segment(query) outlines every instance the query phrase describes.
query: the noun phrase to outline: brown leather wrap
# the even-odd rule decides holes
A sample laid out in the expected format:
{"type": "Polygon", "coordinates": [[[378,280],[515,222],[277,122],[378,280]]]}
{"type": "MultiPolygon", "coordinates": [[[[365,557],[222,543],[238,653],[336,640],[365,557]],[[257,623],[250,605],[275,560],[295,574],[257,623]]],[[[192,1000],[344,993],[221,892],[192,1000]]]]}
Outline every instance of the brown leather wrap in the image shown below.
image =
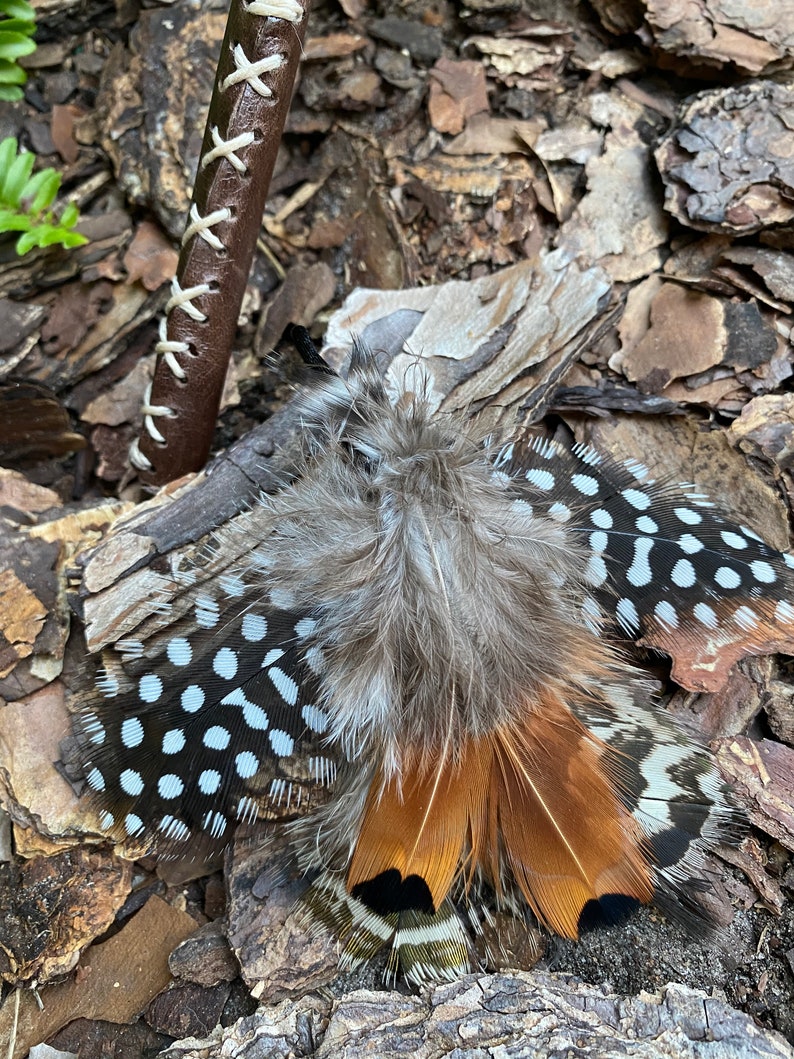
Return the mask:
{"type": "Polygon", "coordinates": [[[232,0],[200,158],[213,149],[212,130],[215,126],[225,142],[253,130],[255,142],[234,152],[248,169],[241,175],[225,157],[216,158],[197,174],[192,198],[203,218],[226,205],[234,212],[230,219],[213,225],[212,233],[222,241],[226,250],[216,250],[196,234],[183,246],[176,275],[183,291],[206,282],[212,291],[192,298],[193,305],[208,317],[204,322],[193,320],[182,308],[174,308],[167,317],[167,339],[189,343],[191,353],[175,354],[187,378],[179,381],[161,355],[157,363],[149,405],[171,408],[173,416],[158,415],[155,422],[166,443],[159,443],[143,428],[139,442],[140,451],[152,463],[152,470],[140,473],[143,480],[157,485],[204,466],[210,448],[241,304],[261,224],[265,202],[290,101],[308,15],[309,1],[302,0],[303,18],[299,23],[249,14],[240,0],[232,0]],[[236,70],[232,49],[240,43],[251,62],[280,53],[286,61],[276,70],[259,75],[272,92],[272,98],[264,99],[245,81],[218,90],[226,77],[236,70]]]}

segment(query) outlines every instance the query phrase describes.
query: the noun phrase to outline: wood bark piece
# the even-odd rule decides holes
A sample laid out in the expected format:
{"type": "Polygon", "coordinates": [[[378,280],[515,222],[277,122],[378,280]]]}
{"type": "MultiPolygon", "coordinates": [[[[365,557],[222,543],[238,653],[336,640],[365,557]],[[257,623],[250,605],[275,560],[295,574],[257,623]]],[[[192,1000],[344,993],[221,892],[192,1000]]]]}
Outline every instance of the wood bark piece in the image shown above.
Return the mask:
{"type": "MultiPolygon", "coordinates": [[[[777,350],[777,339],[772,322],[763,318],[753,302],[743,305],[671,282],[658,284],[658,276],[653,276],[630,293],[621,328],[624,340],[621,352],[610,360],[610,367],[620,371],[644,393],[664,394],[679,400],[687,400],[686,387],[671,387],[672,380],[699,377],[690,383],[692,400],[702,399],[701,389],[714,377],[706,374],[715,369],[754,370],[772,359],[777,350]],[[638,309],[641,287],[646,287],[651,301],[638,309]],[[633,320],[630,310],[637,310],[633,320]]],[[[727,381],[728,387],[738,391],[740,384],[732,373],[727,381]]]]}
{"type": "Polygon", "coordinates": [[[230,982],[239,976],[239,966],[232,953],[223,931],[223,925],[218,921],[212,921],[205,924],[172,952],[169,958],[169,967],[174,977],[205,987],[210,987],[222,982],[230,982]]]}
{"type": "Polygon", "coordinates": [[[790,746],[794,746],[794,693],[788,684],[781,680],[772,680],[769,685],[767,694],[764,701],[764,709],[769,727],[772,733],[776,738],[790,746]]]}
{"type": "Polygon", "coordinates": [[[66,974],[75,966],[82,950],[111,926],[131,887],[132,865],[110,854],[80,850],[72,850],[55,857],[40,857],[27,861],[18,868],[13,864],[2,866],[0,879],[0,979],[16,987],[34,981],[40,986],[66,974]]]}
{"type": "Polygon", "coordinates": [[[743,804],[747,805],[751,821],[794,853],[794,749],[768,739],[755,741],[745,737],[720,740],[717,750],[717,757],[723,774],[737,792],[743,804]]]}
{"type": "Polygon", "coordinates": [[[669,984],[662,992],[628,999],[563,976],[537,972],[530,974],[468,976],[456,982],[433,987],[418,996],[362,990],[345,995],[335,1002],[312,995],[266,1007],[205,1039],[179,1041],[161,1054],[161,1059],[248,1059],[263,1055],[344,1059],[395,1059],[410,1054],[420,1059],[436,1059],[441,1056],[508,1056],[512,1059],[534,1059],[539,1056],[565,1056],[574,1059],[631,1058],[645,1059],[788,1059],[791,1050],[781,1035],[760,1030],[751,1018],[703,992],[669,984]]]}
{"type": "Polygon", "coordinates": [[[730,864],[734,864],[745,874],[766,906],[778,916],[783,913],[785,901],[780,885],[767,869],[767,860],[762,845],[753,834],[744,839],[739,847],[721,847],[720,858],[730,864]]]}
{"type": "Polygon", "coordinates": [[[469,38],[467,44],[485,57],[490,67],[489,72],[509,87],[520,87],[528,90],[546,87],[549,81],[559,74],[567,53],[573,46],[566,27],[558,23],[537,23],[538,32],[534,39],[505,39],[502,35],[490,37],[476,35],[469,38]]]}
{"type": "Polygon", "coordinates": [[[78,549],[105,529],[120,507],[112,502],[31,526],[24,526],[11,517],[0,521],[0,697],[13,701],[29,694],[55,678],[62,670],[64,647],[71,620],[64,593],[65,569],[78,549]]]}
{"type": "Polygon", "coordinates": [[[18,303],[7,298],[0,298],[0,376],[5,377],[9,372],[14,370],[23,359],[29,343],[35,340],[35,334],[39,325],[47,316],[46,308],[42,305],[34,303],[18,303]]]}
{"type": "Polygon", "coordinates": [[[248,279],[280,136],[286,119],[308,15],[308,1],[302,5],[295,0],[232,0],[218,66],[190,211],[177,270],[156,350],[159,357],[152,386],[144,398],[144,424],[140,439],[131,449],[131,461],[148,482],[159,484],[203,467],[209,452],[245,287],[248,279]]]}
{"type": "Polygon", "coordinates": [[[748,4],[735,4],[726,0],[638,0],[594,0],[593,5],[604,26],[615,34],[637,33],[675,59],[677,68],[699,67],[702,77],[705,66],[719,67],[730,64],[740,72],[759,74],[770,68],[789,68],[794,58],[792,39],[794,19],[789,8],[767,0],[748,4]]]}
{"type": "Polygon", "coordinates": [[[649,309],[648,329],[633,346],[623,348],[620,368],[629,381],[637,382],[640,390],[646,393],[661,393],[672,380],[706,371],[721,362],[727,337],[722,326],[723,315],[719,300],[702,293],[688,290],[674,283],[662,284],[658,294],[654,297],[649,309]]]}
{"type": "Polygon", "coordinates": [[[445,410],[484,410],[489,424],[509,432],[521,421],[526,422],[540,418],[553,389],[582,346],[592,335],[594,326],[604,309],[611,284],[602,269],[580,268],[566,251],[554,251],[471,283],[452,281],[440,286],[400,292],[357,290],[330,320],[326,336],[330,363],[340,367],[356,337],[375,351],[389,345],[390,332],[397,337],[398,355],[391,360],[390,373],[410,390],[419,385],[425,374],[430,403],[445,410]]]}
{"type": "Polygon", "coordinates": [[[665,51],[697,63],[712,65],[732,64],[741,72],[759,74],[770,68],[790,68],[794,60],[794,14],[788,5],[781,5],[769,0],[746,4],[736,4],[728,0],[649,0],[639,5],[653,39],[665,51]]]}
{"type": "Polygon", "coordinates": [[[734,87],[703,92],[685,101],[680,107],[677,124],[654,153],[665,188],[665,207],[685,226],[701,230],[746,235],[774,225],[789,223],[794,215],[794,166],[794,87],[763,79],[734,87]]]}
{"type": "Polygon", "coordinates": [[[185,224],[213,82],[214,72],[226,21],[225,11],[202,10],[180,0],[167,7],[141,11],[129,49],[117,43],[103,67],[93,120],[97,124],[96,136],[112,163],[118,184],[132,204],[150,209],[171,237],[178,241],[185,224]]]}
{"type": "Polygon", "coordinates": [[[261,836],[256,846],[244,840],[236,842],[227,861],[227,875],[229,891],[228,938],[239,963],[244,982],[255,998],[270,1003],[330,986],[339,975],[337,940],[324,930],[314,928],[296,906],[306,884],[290,878],[283,831],[277,831],[262,842],[261,836]]]}
{"type": "Polygon", "coordinates": [[[224,982],[211,987],[204,987],[191,983],[173,983],[155,997],[146,1010],[146,1021],[156,1032],[175,1037],[208,1033],[221,1022],[224,1010],[231,993],[231,984],[224,982]]]}
{"type": "Polygon", "coordinates": [[[60,741],[70,733],[70,718],[66,708],[64,686],[57,679],[32,695],[0,707],[0,796],[13,821],[16,853],[23,856],[48,855],[73,846],[76,833],[84,837],[91,818],[84,804],[79,804],[74,790],[52,764],[60,758],[60,741]]]}
{"type": "Polygon", "coordinates": [[[788,303],[794,302],[794,255],[780,250],[774,250],[760,247],[732,246],[725,251],[724,256],[725,260],[749,267],[760,276],[768,288],[781,302],[784,309],[788,303]]]}
{"type": "Polygon", "coordinates": [[[119,1023],[130,1022],[170,981],[167,961],[170,951],[196,929],[196,923],[191,917],[153,896],[140,911],[111,939],[93,948],[83,960],[80,975],[42,991],[43,1010],[39,1009],[33,994],[28,991],[7,996],[0,1010],[0,1040],[8,1043],[8,1059],[22,1059],[33,1045],[45,1041],[69,1022],[77,1018],[94,1018],[119,1023]]]}
{"type": "Polygon", "coordinates": [[[658,193],[651,173],[652,155],[639,130],[643,113],[641,108],[615,96],[594,102],[594,118],[611,129],[605,136],[603,153],[589,159],[585,167],[588,190],[571,217],[561,227],[558,243],[575,258],[597,263],[606,270],[614,280],[628,282],[657,271],[662,261],[662,248],[667,241],[668,221],[658,200],[658,193]]]}
{"type": "Polygon", "coordinates": [[[769,395],[758,397],[747,403],[739,416],[731,425],[731,433],[743,451],[751,453],[763,453],[768,459],[775,460],[782,469],[790,469],[794,463],[794,396],[790,394],[769,395]]]}
{"type": "Polygon", "coordinates": [[[155,316],[158,306],[158,298],[152,298],[142,286],[101,281],[91,284],[75,284],[61,289],[42,332],[41,342],[28,358],[28,372],[39,382],[55,390],[76,385],[116,359],[126,350],[132,336],[155,316]]]}
{"type": "Polygon", "coordinates": [[[18,465],[66,455],[84,448],[86,444],[85,438],[72,430],[68,413],[61,403],[46,387],[28,383],[10,382],[0,384],[0,460],[4,466],[18,465]]]}
{"type": "Polygon", "coordinates": [[[440,132],[455,134],[461,133],[470,117],[476,114],[489,111],[484,69],[480,64],[471,60],[455,62],[441,57],[430,73],[430,93],[428,105],[428,114],[433,127],[440,132]]]}
{"type": "Polygon", "coordinates": [[[308,268],[296,267],[289,270],[284,280],[260,320],[255,342],[260,356],[266,356],[279,342],[288,324],[311,326],[318,312],[331,302],[336,288],[336,281],[331,269],[321,261],[308,268]]]}

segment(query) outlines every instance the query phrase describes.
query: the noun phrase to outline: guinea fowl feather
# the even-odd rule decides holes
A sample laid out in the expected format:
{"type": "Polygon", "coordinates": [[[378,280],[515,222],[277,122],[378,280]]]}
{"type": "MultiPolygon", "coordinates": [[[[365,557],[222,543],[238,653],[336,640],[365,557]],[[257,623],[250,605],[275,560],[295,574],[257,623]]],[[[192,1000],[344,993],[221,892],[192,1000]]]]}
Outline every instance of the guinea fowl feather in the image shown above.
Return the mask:
{"type": "Polygon", "coordinates": [[[412,982],[457,974],[467,965],[467,942],[452,899],[485,895],[504,908],[527,907],[551,929],[574,938],[587,907],[614,896],[661,903],[681,916],[697,912],[706,852],[732,831],[735,822],[712,758],[653,703],[645,683],[614,643],[663,626],[673,642],[711,650],[721,637],[756,650],[774,621],[789,638],[794,624],[794,562],[722,518],[702,497],[647,480],[637,465],[617,465],[586,449],[521,439],[497,449],[468,421],[437,412],[416,392],[391,402],[370,358],[357,351],[348,378],[320,375],[304,397],[305,456],[293,480],[217,532],[208,565],[227,554],[240,557],[214,581],[202,567],[175,571],[157,589],[176,601],[129,650],[121,642],[107,652],[106,676],[81,697],[78,725],[90,784],[108,833],[175,854],[200,841],[223,847],[240,818],[292,816],[305,803],[312,811],[286,825],[297,866],[311,880],[305,903],[315,917],[339,933],[346,967],[372,956],[385,943],[412,982]],[[708,588],[691,583],[687,563],[699,570],[708,588]]]}

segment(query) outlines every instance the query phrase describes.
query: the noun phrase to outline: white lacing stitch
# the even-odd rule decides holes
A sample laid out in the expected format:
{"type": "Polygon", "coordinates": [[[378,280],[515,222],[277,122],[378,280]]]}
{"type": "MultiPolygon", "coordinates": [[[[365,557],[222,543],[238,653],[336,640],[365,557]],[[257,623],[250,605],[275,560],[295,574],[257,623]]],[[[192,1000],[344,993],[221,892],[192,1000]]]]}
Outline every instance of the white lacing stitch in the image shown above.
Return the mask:
{"type": "Polygon", "coordinates": [[[129,455],[130,463],[140,471],[151,471],[153,466],[140,449],[139,440],[135,437],[129,448],[129,455]]]}
{"type": "MultiPolygon", "coordinates": [[[[156,443],[161,444],[165,443],[165,439],[155,423],[155,418],[162,417],[174,417],[175,413],[170,407],[162,405],[151,405],[152,382],[150,382],[145,392],[141,409],[143,416],[143,428],[156,443]]],[[[150,471],[153,467],[150,461],[141,451],[138,438],[135,438],[130,446],[129,453],[131,463],[139,470],[150,471]]]]}
{"type": "Polygon", "coordinates": [[[303,17],[303,7],[295,0],[252,0],[252,2],[243,5],[246,11],[251,14],[266,17],[278,18],[293,22],[299,22],[303,17]]]}
{"type": "Polygon", "coordinates": [[[286,61],[283,55],[277,54],[263,58],[252,63],[246,55],[242,46],[238,43],[235,47],[232,54],[236,69],[224,79],[220,86],[222,92],[234,85],[243,81],[247,82],[262,98],[271,98],[273,94],[272,90],[260,79],[259,75],[279,69],[286,61]]]}
{"type": "Polygon", "coordinates": [[[239,174],[247,173],[247,166],[234,152],[248,146],[255,141],[255,134],[250,130],[228,140],[223,140],[216,125],[211,128],[211,135],[214,147],[201,158],[200,169],[205,169],[211,162],[220,157],[226,158],[239,174]]]}
{"type": "MultiPolygon", "coordinates": [[[[186,380],[186,374],[176,358],[176,354],[185,354],[190,352],[189,343],[171,340],[167,337],[167,317],[174,308],[182,308],[195,322],[204,322],[208,317],[191,302],[193,298],[210,292],[211,288],[207,283],[183,289],[176,276],[172,280],[172,295],[165,307],[164,315],[159,324],[159,340],[155,347],[156,353],[162,355],[163,360],[174,376],[181,381],[186,380]]],[[[155,419],[161,417],[175,417],[175,412],[168,406],[151,404],[151,394],[152,386],[150,382],[144,396],[142,408],[144,430],[158,444],[165,444],[165,438],[156,426],[155,419]]],[[[152,470],[152,464],[140,449],[138,439],[134,439],[130,447],[129,453],[131,463],[140,470],[147,471],[152,470]]],[[[194,218],[194,224],[206,223],[209,219],[194,218]]],[[[229,212],[220,210],[216,213],[224,213],[229,212]]]]}
{"type": "Polygon", "coordinates": [[[211,291],[209,284],[204,283],[186,289],[182,288],[176,275],[172,280],[172,295],[166,304],[165,309],[166,317],[175,308],[181,308],[192,319],[197,322],[205,322],[208,316],[192,304],[192,299],[198,296],[205,295],[211,291]]]}
{"type": "Polygon", "coordinates": [[[170,407],[161,405],[151,405],[151,401],[152,383],[150,382],[145,392],[141,410],[144,417],[144,427],[149,434],[157,443],[161,444],[165,443],[165,438],[158,429],[154,421],[154,417],[174,417],[175,414],[170,407]]]}
{"type": "Polygon", "coordinates": [[[180,381],[184,381],[187,376],[177,360],[175,354],[189,354],[190,348],[188,342],[170,340],[167,335],[167,321],[164,315],[159,322],[159,340],[155,346],[155,353],[161,355],[174,376],[180,381]]]}
{"type": "MultiPolygon", "coordinates": [[[[173,309],[180,308],[192,319],[197,322],[205,322],[208,316],[191,303],[193,298],[211,292],[211,287],[207,284],[202,284],[186,289],[182,288],[176,276],[172,278],[172,295],[166,304],[163,317],[159,325],[159,339],[155,347],[155,353],[162,355],[164,361],[174,376],[181,381],[186,380],[186,374],[176,358],[176,354],[188,354],[191,348],[187,342],[168,339],[167,331],[167,318],[173,309]]],[[[150,415],[174,414],[164,406],[153,406],[166,411],[149,412],[150,415]]],[[[227,210],[218,210],[217,214],[223,213],[224,217],[217,220],[226,219],[227,210]]],[[[211,218],[199,219],[198,224],[205,223],[211,218]]],[[[211,237],[217,241],[217,237],[211,237]]]]}
{"type": "Polygon", "coordinates": [[[181,244],[183,248],[194,235],[198,235],[208,243],[215,251],[225,250],[225,246],[219,238],[210,230],[214,225],[229,220],[232,215],[231,210],[227,207],[220,208],[203,217],[199,213],[197,206],[193,203],[190,209],[189,218],[191,222],[186,228],[182,237],[181,244]]]}

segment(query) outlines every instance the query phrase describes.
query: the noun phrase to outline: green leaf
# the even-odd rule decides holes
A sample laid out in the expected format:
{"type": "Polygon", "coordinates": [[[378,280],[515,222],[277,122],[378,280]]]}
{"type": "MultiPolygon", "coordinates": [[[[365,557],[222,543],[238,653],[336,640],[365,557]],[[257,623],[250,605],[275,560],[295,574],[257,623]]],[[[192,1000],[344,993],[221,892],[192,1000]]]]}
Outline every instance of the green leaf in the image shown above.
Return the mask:
{"type": "Polygon", "coordinates": [[[60,226],[65,229],[71,229],[76,225],[79,219],[79,211],[76,203],[68,203],[61,214],[59,222],[60,226]]]}
{"type": "Polygon", "coordinates": [[[23,191],[22,202],[27,211],[38,216],[54,202],[61,184],[61,177],[53,168],[46,168],[33,175],[28,181],[23,191]]]}
{"type": "Polygon", "coordinates": [[[82,234],[72,230],[79,220],[79,211],[76,203],[68,203],[63,207],[59,220],[52,207],[61,184],[61,177],[54,168],[48,167],[31,176],[36,159],[35,154],[20,149],[16,138],[8,137],[0,142],[0,233],[22,233],[16,241],[16,251],[20,256],[35,247],[46,247],[57,244],[70,248],[85,244],[89,240],[82,234]]]}
{"type": "Polygon", "coordinates": [[[16,64],[0,58],[0,84],[17,85],[23,85],[27,80],[27,72],[21,67],[16,64]]]}
{"type": "Polygon", "coordinates": [[[35,12],[32,6],[25,0],[3,0],[0,4],[0,9],[12,18],[33,22],[35,21],[35,12]]]}
{"type": "Polygon", "coordinates": [[[13,18],[15,19],[0,20],[0,30],[4,33],[8,33],[12,32],[21,34],[31,39],[35,30],[35,24],[29,21],[13,18]]]}
{"type": "Polygon", "coordinates": [[[40,234],[38,245],[44,247],[57,244],[61,241],[62,237],[69,234],[58,227],[50,225],[44,225],[36,229],[40,234]]]}
{"type": "Polygon", "coordinates": [[[16,242],[16,250],[18,255],[22,255],[35,247],[45,247],[53,245],[61,245],[66,248],[82,245],[88,242],[87,238],[79,233],[64,230],[61,226],[47,225],[40,225],[21,236],[16,242]]]}
{"type": "MultiPolygon", "coordinates": [[[[0,101],[14,101],[24,98],[20,86],[27,82],[27,72],[16,63],[18,58],[32,53],[37,48],[33,38],[36,30],[34,9],[26,0],[0,0],[0,101]]],[[[5,171],[0,168],[0,181],[5,171]]]]}
{"type": "Polygon", "coordinates": [[[81,242],[87,242],[86,238],[78,233],[66,230],[59,226],[57,227],[49,227],[45,232],[40,246],[46,246],[59,244],[67,248],[70,246],[80,245],[81,242]]]}
{"type": "Polygon", "coordinates": [[[87,244],[89,241],[88,237],[76,231],[61,231],[60,244],[66,248],[71,248],[87,244]]]}
{"type": "MultiPolygon", "coordinates": [[[[35,155],[31,152],[24,151],[19,153],[8,168],[0,190],[0,201],[7,203],[14,206],[18,206],[26,184],[31,173],[35,162],[35,155]]],[[[0,180],[4,175],[0,169],[0,180]]]]}
{"type": "Polygon", "coordinates": [[[16,32],[5,32],[3,29],[3,23],[0,22],[0,57],[8,59],[15,59],[30,54],[36,50],[36,43],[28,36],[24,34],[16,32]]]}
{"type": "Polygon", "coordinates": [[[38,243],[40,229],[34,229],[21,236],[17,241],[15,248],[18,255],[21,256],[40,244],[38,243]]]}
{"type": "Polygon", "coordinates": [[[0,176],[7,172],[17,153],[18,143],[16,137],[8,137],[0,141],[0,176]]]}
{"type": "Polygon", "coordinates": [[[30,230],[32,226],[32,220],[27,216],[9,211],[0,211],[0,233],[9,232],[26,232],[30,230]]]}

